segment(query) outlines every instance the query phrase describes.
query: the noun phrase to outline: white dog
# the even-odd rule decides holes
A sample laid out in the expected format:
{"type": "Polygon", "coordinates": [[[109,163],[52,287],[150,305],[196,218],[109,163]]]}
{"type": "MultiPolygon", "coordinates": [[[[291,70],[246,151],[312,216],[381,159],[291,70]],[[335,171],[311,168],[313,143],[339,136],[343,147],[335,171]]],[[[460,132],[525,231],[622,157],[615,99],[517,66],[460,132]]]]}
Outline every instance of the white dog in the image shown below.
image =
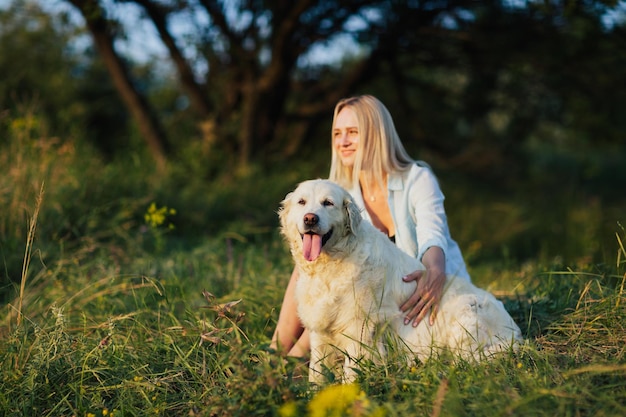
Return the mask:
{"type": "Polygon", "coordinates": [[[495,352],[505,350],[521,340],[521,331],[503,306],[493,295],[476,287],[465,279],[448,276],[436,319],[432,327],[426,318],[415,328],[403,323],[404,318],[399,307],[413,292],[415,287],[402,281],[401,277],[416,270],[425,268],[420,262],[398,249],[386,236],[367,221],[363,221],[358,208],[349,193],[339,186],[327,180],[311,180],[302,183],[283,200],[279,213],[282,233],[288,243],[299,274],[296,289],[298,313],[303,324],[310,332],[311,354],[308,380],[317,383],[324,382],[323,368],[331,368],[344,355],[343,377],[345,381],[353,380],[356,374],[353,368],[360,358],[372,358],[373,350],[385,355],[380,334],[380,328],[392,329],[401,339],[404,346],[422,360],[444,348],[464,358],[484,358],[495,352]]]}

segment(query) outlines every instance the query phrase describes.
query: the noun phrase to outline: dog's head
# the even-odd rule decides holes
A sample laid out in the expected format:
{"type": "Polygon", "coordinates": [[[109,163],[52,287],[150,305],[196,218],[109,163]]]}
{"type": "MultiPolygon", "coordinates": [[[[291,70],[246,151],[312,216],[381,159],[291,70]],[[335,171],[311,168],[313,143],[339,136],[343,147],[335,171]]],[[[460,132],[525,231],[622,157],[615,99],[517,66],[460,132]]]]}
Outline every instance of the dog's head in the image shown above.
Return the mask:
{"type": "Polygon", "coordinates": [[[308,261],[315,261],[327,244],[331,245],[355,232],[362,219],[360,212],[349,193],[338,185],[328,180],[309,180],[299,184],[295,190],[287,195],[281,204],[279,215],[281,226],[281,231],[291,246],[292,252],[301,250],[304,258],[308,261]]]}

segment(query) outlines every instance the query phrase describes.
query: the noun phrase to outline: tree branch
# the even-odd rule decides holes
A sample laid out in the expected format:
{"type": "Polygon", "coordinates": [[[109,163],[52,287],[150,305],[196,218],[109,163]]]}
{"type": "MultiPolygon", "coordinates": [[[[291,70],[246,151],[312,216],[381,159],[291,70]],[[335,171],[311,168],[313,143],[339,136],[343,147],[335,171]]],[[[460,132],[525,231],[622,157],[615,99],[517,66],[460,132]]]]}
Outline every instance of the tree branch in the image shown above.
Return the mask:
{"type": "Polygon", "coordinates": [[[182,86],[188,95],[194,108],[199,112],[200,116],[204,119],[208,118],[212,111],[212,105],[203,93],[205,89],[196,79],[192,69],[187,60],[186,60],[167,27],[167,14],[163,7],[149,0],[133,0],[138,4],[142,6],[155,26],[161,39],[168,50],[173,61],[177,69],[182,86]]]}

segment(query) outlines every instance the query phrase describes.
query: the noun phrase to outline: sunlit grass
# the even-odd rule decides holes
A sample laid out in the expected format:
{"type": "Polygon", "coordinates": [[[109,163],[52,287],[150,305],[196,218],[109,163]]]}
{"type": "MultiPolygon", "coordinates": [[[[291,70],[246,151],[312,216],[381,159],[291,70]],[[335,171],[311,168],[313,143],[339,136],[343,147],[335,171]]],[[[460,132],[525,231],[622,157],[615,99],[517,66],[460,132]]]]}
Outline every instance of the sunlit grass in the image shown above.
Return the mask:
{"type": "Polygon", "coordinates": [[[108,274],[97,265],[107,261],[103,256],[75,263],[63,259],[49,262],[45,273],[33,271],[38,278],[26,285],[22,322],[18,325],[11,311],[5,311],[0,342],[0,409],[4,415],[206,415],[310,415],[364,416],[401,415],[534,415],[623,414],[626,397],[625,367],[626,317],[624,262],[601,273],[595,270],[567,271],[546,271],[527,277],[529,292],[504,300],[529,339],[520,349],[483,364],[456,361],[444,357],[408,366],[402,357],[393,355],[384,365],[363,363],[356,386],[311,390],[305,380],[306,370],[299,361],[283,361],[266,351],[291,264],[277,260],[286,256],[277,235],[266,247],[258,247],[222,240],[157,259],[148,254],[124,267],[130,274],[108,274]]]}

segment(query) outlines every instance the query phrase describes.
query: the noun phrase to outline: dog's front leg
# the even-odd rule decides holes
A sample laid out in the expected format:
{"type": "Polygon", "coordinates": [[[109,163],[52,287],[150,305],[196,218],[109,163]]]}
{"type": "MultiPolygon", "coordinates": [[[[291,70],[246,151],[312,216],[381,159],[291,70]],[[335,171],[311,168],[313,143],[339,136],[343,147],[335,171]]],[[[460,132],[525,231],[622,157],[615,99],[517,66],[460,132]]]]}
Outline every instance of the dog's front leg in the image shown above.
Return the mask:
{"type": "Polygon", "coordinates": [[[351,355],[347,354],[345,358],[343,370],[343,378],[342,383],[350,383],[356,381],[357,374],[355,370],[356,362],[351,355]]]}
{"type": "Polygon", "coordinates": [[[357,340],[351,339],[345,348],[345,357],[343,369],[343,383],[350,383],[355,381],[357,376],[356,368],[358,364],[363,358],[368,359],[369,357],[366,347],[365,350],[363,343],[357,340]]]}
{"type": "Polygon", "coordinates": [[[309,365],[309,382],[320,385],[325,381],[323,370],[324,366],[328,366],[329,360],[329,356],[332,353],[329,345],[323,342],[322,338],[318,333],[311,331],[310,336],[311,355],[309,365]]]}
{"type": "Polygon", "coordinates": [[[358,327],[361,333],[354,332],[353,336],[344,335],[346,339],[345,348],[345,359],[343,369],[344,378],[343,379],[345,383],[349,383],[355,381],[358,374],[355,368],[361,363],[366,363],[374,358],[374,351],[381,346],[375,346],[375,326],[369,323],[358,327]],[[359,338],[355,337],[358,333],[359,338]]]}

